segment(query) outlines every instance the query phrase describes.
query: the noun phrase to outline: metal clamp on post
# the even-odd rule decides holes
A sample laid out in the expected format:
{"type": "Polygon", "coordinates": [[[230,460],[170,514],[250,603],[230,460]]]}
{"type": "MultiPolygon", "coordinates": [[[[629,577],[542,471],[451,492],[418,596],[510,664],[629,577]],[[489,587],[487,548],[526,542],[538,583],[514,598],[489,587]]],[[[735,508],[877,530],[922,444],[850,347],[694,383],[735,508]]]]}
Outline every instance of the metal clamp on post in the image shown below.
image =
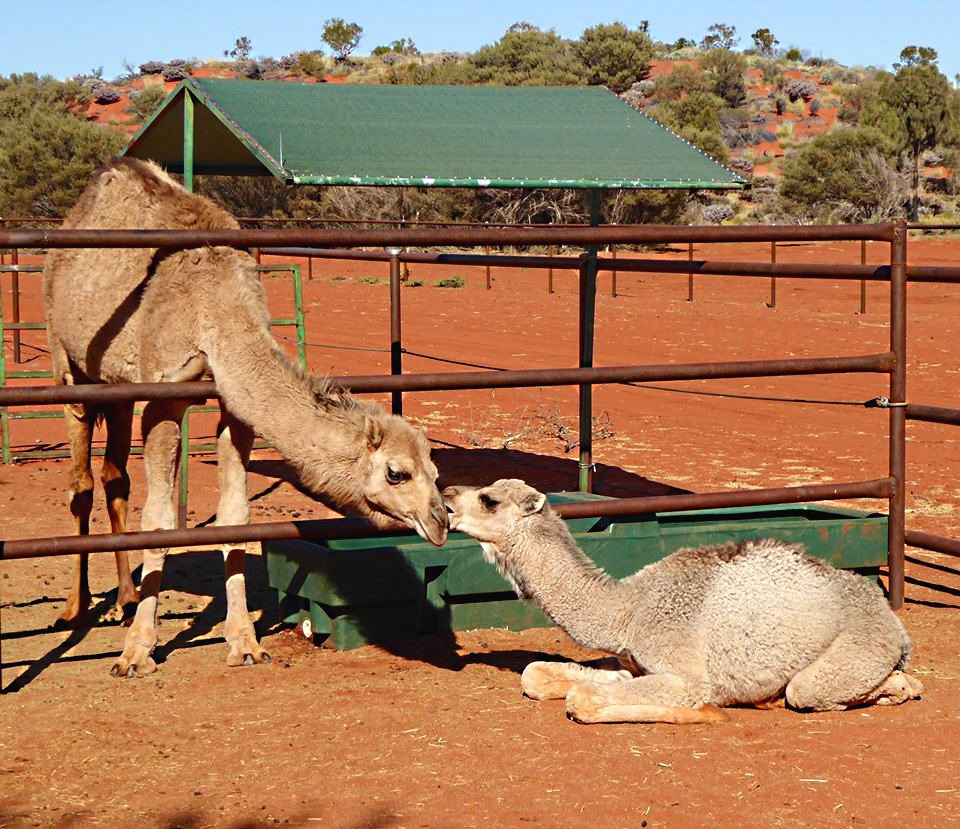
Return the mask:
{"type": "Polygon", "coordinates": [[[908,403],[904,402],[891,402],[886,396],[881,396],[867,401],[863,405],[867,408],[904,408],[908,406],[908,403]]]}

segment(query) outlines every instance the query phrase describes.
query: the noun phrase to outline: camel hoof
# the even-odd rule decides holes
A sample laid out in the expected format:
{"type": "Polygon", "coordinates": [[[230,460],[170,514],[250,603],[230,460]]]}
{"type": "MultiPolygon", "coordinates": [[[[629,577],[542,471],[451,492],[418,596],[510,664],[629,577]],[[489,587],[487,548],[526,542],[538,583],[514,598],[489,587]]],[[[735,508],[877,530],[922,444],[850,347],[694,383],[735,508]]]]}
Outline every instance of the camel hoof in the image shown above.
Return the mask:
{"type": "Polygon", "coordinates": [[[129,663],[125,670],[122,661],[114,664],[109,672],[111,676],[117,678],[141,678],[156,671],[157,667],[155,662],[151,657],[147,657],[143,664],[139,665],[133,662],[129,663]]]}

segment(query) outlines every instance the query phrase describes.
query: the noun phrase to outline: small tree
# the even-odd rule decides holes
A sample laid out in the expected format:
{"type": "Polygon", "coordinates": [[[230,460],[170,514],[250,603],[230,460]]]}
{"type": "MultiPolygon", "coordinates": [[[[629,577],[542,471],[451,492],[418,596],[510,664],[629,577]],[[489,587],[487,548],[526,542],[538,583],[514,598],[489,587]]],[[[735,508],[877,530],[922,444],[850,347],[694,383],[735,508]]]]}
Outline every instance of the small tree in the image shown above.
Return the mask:
{"type": "Polygon", "coordinates": [[[615,23],[595,26],[584,31],[575,48],[586,69],[588,83],[595,85],[601,84],[618,93],[630,88],[633,83],[646,77],[653,54],[653,41],[642,29],[630,31],[623,23],[615,23]]]}
{"type": "Polygon", "coordinates": [[[248,59],[252,48],[252,42],[247,36],[242,36],[236,40],[233,49],[224,51],[224,56],[239,61],[248,59]]]}
{"type": "Polygon", "coordinates": [[[931,47],[911,45],[904,48],[900,54],[900,62],[892,64],[895,71],[905,67],[918,66],[936,65],[938,60],[938,54],[937,50],[931,47]]]}
{"type": "Polygon", "coordinates": [[[338,62],[344,61],[356,49],[362,36],[363,31],[362,27],[355,23],[349,23],[341,18],[331,18],[326,21],[322,34],[322,39],[332,50],[338,62]]]}
{"type": "Polygon", "coordinates": [[[774,48],[779,42],[768,28],[759,28],[750,36],[758,53],[766,57],[770,57],[773,53],[774,48]]]}
{"type": "Polygon", "coordinates": [[[920,195],[920,157],[923,152],[936,146],[940,140],[954,130],[953,114],[950,104],[952,93],[948,80],[931,62],[901,66],[895,75],[886,77],[880,84],[877,97],[865,107],[861,117],[862,123],[879,128],[891,139],[896,147],[908,157],[912,176],[912,195],[910,205],[910,217],[916,220],[919,211],[920,195]]]}
{"type": "Polygon", "coordinates": [[[701,48],[706,49],[713,49],[717,48],[731,50],[740,41],[736,36],[736,27],[723,23],[714,23],[707,28],[708,33],[701,41],[701,48]]]}

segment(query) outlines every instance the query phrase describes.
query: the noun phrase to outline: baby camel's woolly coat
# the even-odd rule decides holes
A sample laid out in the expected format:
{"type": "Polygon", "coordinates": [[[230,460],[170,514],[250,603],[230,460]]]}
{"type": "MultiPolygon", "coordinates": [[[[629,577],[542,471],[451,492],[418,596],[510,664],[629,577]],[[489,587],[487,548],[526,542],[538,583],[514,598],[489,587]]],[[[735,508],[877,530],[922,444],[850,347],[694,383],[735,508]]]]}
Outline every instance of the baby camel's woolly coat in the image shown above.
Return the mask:
{"type": "Polygon", "coordinates": [[[767,539],[680,550],[619,581],[602,572],[578,549],[564,522],[548,506],[515,522],[497,543],[484,543],[484,551],[523,596],[529,596],[580,644],[621,655],[644,674],[676,674],[689,679],[684,697],[670,702],[684,705],[757,703],[786,694],[788,702],[796,708],[845,707],[837,701],[853,702],[879,685],[894,670],[904,667],[911,652],[911,641],[877,585],[805,554],[802,546],[767,539]],[[816,667],[798,680],[796,676],[816,663],[816,667]]]}

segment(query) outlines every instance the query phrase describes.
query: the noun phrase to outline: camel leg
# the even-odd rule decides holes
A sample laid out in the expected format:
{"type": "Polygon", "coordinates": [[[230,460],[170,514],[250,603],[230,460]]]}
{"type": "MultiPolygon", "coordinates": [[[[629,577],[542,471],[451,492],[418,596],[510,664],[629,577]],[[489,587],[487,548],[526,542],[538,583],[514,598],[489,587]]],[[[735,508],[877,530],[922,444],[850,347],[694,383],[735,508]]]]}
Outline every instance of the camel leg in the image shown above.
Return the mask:
{"type": "Polygon", "coordinates": [[[600,684],[588,682],[575,684],[566,696],[566,710],[570,718],[581,723],[610,723],[619,722],[691,724],[696,723],[715,723],[729,721],[728,715],[717,705],[699,703],[702,693],[683,677],[672,674],[654,674],[617,682],[600,684]]]}
{"type": "Polygon", "coordinates": [[[534,700],[564,699],[575,684],[582,683],[603,684],[631,679],[633,674],[626,670],[609,670],[594,668],[571,662],[536,661],[527,665],[521,676],[521,688],[524,695],[534,700]]]}
{"type": "MultiPolygon", "coordinates": [[[[174,503],[174,487],[178,458],[180,423],[188,401],[151,401],[144,409],[142,423],[147,493],[141,524],[142,530],[171,529],[176,526],[176,509],[174,503]]],[[[139,601],[133,621],[126,634],[123,652],[111,670],[111,676],[124,677],[142,676],[157,670],[151,655],[157,643],[157,610],[162,571],[167,549],[159,548],[144,551],[139,601]]]]}
{"type": "Polygon", "coordinates": [[[892,667],[899,654],[884,653],[882,649],[864,646],[861,637],[841,633],[820,657],[793,677],[786,687],[786,701],[793,709],[818,711],[845,710],[851,707],[874,704],[888,705],[897,704],[921,697],[924,688],[920,681],[892,667]]]}
{"type": "MultiPolygon", "coordinates": [[[[217,525],[249,524],[249,502],[247,488],[247,466],[254,437],[250,428],[223,409],[218,431],[218,472],[220,492],[217,514],[217,525]]],[[[271,661],[268,653],[259,645],[247,607],[244,562],[247,544],[226,545],[223,550],[226,581],[227,613],[224,628],[225,639],[229,647],[226,663],[232,667],[271,661]]]]}
{"type": "MultiPolygon", "coordinates": [[[[69,507],[74,518],[77,535],[89,534],[89,522],[93,504],[94,479],[92,474],[90,455],[93,424],[96,414],[95,408],[80,404],[69,404],[64,406],[64,416],[71,456],[71,466],[68,496],[69,507]]],[[[73,581],[65,606],[56,623],[57,627],[80,627],[86,625],[91,598],[88,579],[88,554],[80,554],[75,557],[73,581]]]]}
{"type": "MultiPolygon", "coordinates": [[[[125,532],[130,483],[127,468],[132,432],[133,402],[109,405],[104,407],[107,435],[105,454],[101,474],[112,533],[125,532]]],[[[116,604],[109,617],[118,620],[130,619],[139,599],[139,594],[132,581],[128,551],[116,551],[115,556],[118,585],[118,592],[116,604]]]]}

